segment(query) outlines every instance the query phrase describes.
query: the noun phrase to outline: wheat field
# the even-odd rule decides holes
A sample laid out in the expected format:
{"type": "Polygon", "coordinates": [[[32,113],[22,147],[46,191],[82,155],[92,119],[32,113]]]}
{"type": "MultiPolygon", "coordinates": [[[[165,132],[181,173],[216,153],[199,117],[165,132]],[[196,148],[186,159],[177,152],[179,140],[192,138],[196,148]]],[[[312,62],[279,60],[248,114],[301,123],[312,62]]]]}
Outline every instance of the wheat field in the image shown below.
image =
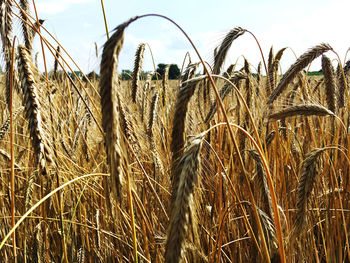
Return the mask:
{"type": "MultiPolygon", "coordinates": [[[[214,61],[210,68],[198,54],[198,59],[186,57],[180,80],[169,80],[167,69],[162,77],[151,71],[145,79],[140,77],[144,60],[145,44],[141,42],[135,53],[132,80],[123,82],[118,74],[118,56],[123,47],[124,33],[132,22],[136,25],[151,15],[134,17],[116,27],[103,47],[99,76],[74,76],[67,61],[64,47],[50,37],[42,21],[30,15],[28,1],[2,0],[0,6],[2,61],[3,72],[0,76],[0,152],[1,158],[0,203],[0,262],[263,262],[350,262],[349,230],[350,226],[349,143],[350,105],[348,83],[350,60],[343,64],[339,58],[336,70],[330,57],[337,54],[329,44],[319,43],[307,50],[282,74],[279,66],[286,48],[275,52],[271,47],[268,58],[261,57],[261,63],[253,65],[245,59],[243,65],[235,64],[224,67],[225,60],[232,43],[242,35],[254,33],[240,27],[233,28],[214,51],[214,61]],[[46,56],[53,56],[56,62],[45,71],[38,71],[33,41],[38,41],[50,51],[46,56]],[[322,74],[315,76],[308,74],[308,64],[321,57],[322,74]],[[22,26],[21,38],[13,35],[14,22],[22,26]]],[[[174,22],[167,17],[152,15],[174,22]]]]}

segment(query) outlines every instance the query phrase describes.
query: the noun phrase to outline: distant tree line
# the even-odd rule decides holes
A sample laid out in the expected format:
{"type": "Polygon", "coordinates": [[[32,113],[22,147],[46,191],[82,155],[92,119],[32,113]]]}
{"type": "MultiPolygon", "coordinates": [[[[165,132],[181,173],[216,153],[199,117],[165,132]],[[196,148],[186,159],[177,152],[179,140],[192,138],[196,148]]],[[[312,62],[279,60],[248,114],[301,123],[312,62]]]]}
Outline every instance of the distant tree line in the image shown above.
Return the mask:
{"type": "MultiPolygon", "coordinates": [[[[169,73],[168,78],[171,79],[177,79],[179,78],[181,73],[179,67],[175,64],[170,64],[169,69],[169,73]]],[[[161,63],[157,65],[156,74],[153,75],[153,79],[162,79],[163,74],[164,75],[166,68],[169,65],[161,63]],[[157,78],[156,76],[157,74],[157,78]]],[[[122,80],[131,80],[132,78],[133,72],[130,70],[122,70],[121,77],[122,80]]],[[[149,71],[141,71],[140,78],[142,79],[146,79],[148,74],[152,72],[149,71]]]]}

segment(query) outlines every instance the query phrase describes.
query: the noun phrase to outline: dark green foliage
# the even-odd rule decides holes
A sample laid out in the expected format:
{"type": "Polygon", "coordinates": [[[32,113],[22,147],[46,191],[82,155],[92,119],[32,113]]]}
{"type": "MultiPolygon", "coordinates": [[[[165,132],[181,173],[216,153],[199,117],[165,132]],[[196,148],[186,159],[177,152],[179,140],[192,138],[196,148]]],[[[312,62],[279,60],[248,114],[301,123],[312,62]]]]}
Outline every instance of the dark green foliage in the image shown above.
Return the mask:
{"type": "MultiPolygon", "coordinates": [[[[169,79],[177,79],[179,78],[181,73],[179,67],[175,64],[171,64],[169,68],[169,79]]],[[[156,70],[159,75],[158,76],[158,78],[162,78],[159,76],[163,76],[165,72],[165,67],[166,69],[167,64],[165,64],[161,63],[157,65],[157,70],[156,70]]]]}
{"type": "Polygon", "coordinates": [[[132,74],[133,74],[131,70],[122,70],[121,76],[121,80],[131,80],[132,78],[132,74]]]}

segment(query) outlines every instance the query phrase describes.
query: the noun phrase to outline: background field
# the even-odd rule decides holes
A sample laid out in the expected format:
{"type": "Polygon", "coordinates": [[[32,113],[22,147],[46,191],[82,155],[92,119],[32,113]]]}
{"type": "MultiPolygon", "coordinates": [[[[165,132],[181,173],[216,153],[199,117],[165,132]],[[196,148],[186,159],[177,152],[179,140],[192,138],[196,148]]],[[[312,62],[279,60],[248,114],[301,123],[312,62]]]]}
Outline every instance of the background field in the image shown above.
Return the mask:
{"type": "MultiPolygon", "coordinates": [[[[154,81],[152,72],[140,79],[145,44],[141,44],[135,52],[131,81],[119,81],[117,69],[124,31],[133,19],[117,27],[104,46],[99,76],[77,77],[64,73],[63,68],[71,73],[56,44],[50,48],[57,61],[48,74],[37,70],[34,51],[30,48],[28,36],[24,33],[23,42],[18,40],[13,48],[9,32],[1,31],[5,73],[0,76],[0,153],[1,157],[0,204],[0,256],[4,262],[280,262],[350,262],[349,239],[349,107],[348,77],[350,62],[336,61],[338,67],[334,68],[329,56],[335,56],[335,52],[329,44],[316,45],[300,55],[289,69],[281,74],[279,64],[286,49],[268,51],[270,56],[256,66],[243,59],[243,63],[223,67],[227,52],[235,38],[250,32],[242,28],[233,28],[214,51],[212,69],[186,56],[179,80],[169,80],[167,70],[154,81]],[[322,74],[317,76],[305,74],[309,64],[318,57],[322,60],[322,74]]],[[[31,18],[26,21],[34,29],[31,18]]]]}

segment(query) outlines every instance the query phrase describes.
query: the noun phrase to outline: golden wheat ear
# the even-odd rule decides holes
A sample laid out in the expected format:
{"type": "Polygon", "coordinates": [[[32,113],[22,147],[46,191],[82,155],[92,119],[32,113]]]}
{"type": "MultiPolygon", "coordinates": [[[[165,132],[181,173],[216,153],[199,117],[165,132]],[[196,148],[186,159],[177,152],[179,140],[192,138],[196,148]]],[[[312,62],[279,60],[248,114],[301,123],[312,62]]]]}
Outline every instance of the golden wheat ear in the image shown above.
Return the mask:
{"type": "Polygon", "coordinates": [[[36,72],[35,66],[32,63],[31,57],[27,49],[23,46],[19,45],[18,48],[18,55],[17,57],[19,77],[21,81],[21,88],[23,95],[23,106],[25,107],[26,117],[28,121],[28,127],[32,139],[32,143],[36,157],[36,160],[39,165],[40,169],[43,174],[47,173],[48,164],[53,163],[52,154],[52,150],[45,132],[43,126],[44,126],[42,118],[42,109],[41,104],[39,100],[39,95],[36,80],[33,72],[36,72]]]}
{"type": "Polygon", "coordinates": [[[269,98],[268,99],[267,104],[270,104],[274,102],[277,98],[286,88],[291,81],[297,76],[298,72],[299,72],[315,59],[324,53],[330,50],[332,50],[332,47],[328,44],[323,43],[321,44],[316,46],[306,52],[300,56],[297,60],[287,71],[279,82],[277,86],[272,92],[269,98]]]}
{"type": "Polygon", "coordinates": [[[165,247],[165,262],[181,262],[184,255],[185,238],[187,233],[189,222],[190,214],[193,213],[193,193],[195,184],[197,180],[198,174],[200,167],[200,155],[203,139],[200,137],[194,139],[189,145],[179,160],[178,165],[178,176],[179,180],[178,187],[175,193],[174,202],[171,213],[169,229],[165,247]]]}
{"type": "Polygon", "coordinates": [[[102,114],[102,125],[104,133],[108,165],[110,170],[112,183],[111,186],[113,194],[120,200],[123,180],[121,163],[123,158],[122,154],[120,118],[120,106],[118,102],[118,89],[120,88],[117,69],[118,67],[118,57],[123,45],[124,35],[124,30],[129,24],[138,18],[134,17],[117,27],[114,33],[108,41],[104,44],[100,70],[100,90],[102,114]]]}
{"type": "Polygon", "coordinates": [[[335,99],[335,89],[336,91],[335,74],[334,69],[330,59],[327,56],[323,55],[321,60],[322,62],[322,71],[324,76],[324,80],[326,92],[326,98],[327,106],[330,111],[335,112],[336,108],[335,99]]]}
{"type": "Polygon", "coordinates": [[[294,226],[291,235],[293,240],[300,234],[305,230],[307,211],[307,207],[308,201],[317,179],[318,173],[317,164],[318,166],[318,160],[320,156],[327,148],[315,148],[307,154],[302,164],[301,175],[297,189],[297,211],[294,226]]]}
{"type": "Polygon", "coordinates": [[[136,104],[138,86],[139,86],[141,70],[142,70],[143,56],[144,58],[145,44],[143,43],[141,43],[137,49],[135,56],[134,66],[132,82],[132,101],[136,104]]]}
{"type": "Polygon", "coordinates": [[[229,31],[229,32],[225,37],[221,44],[219,48],[217,46],[216,50],[217,50],[214,54],[214,59],[213,74],[220,74],[220,72],[227,54],[227,53],[233,42],[233,41],[246,32],[246,30],[240,27],[236,27],[229,31]]]}
{"type": "Polygon", "coordinates": [[[295,116],[309,116],[313,115],[318,116],[324,116],[329,115],[334,116],[334,113],[321,105],[315,104],[302,104],[300,105],[292,106],[281,110],[281,111],[271,114],[267,117],[271,120],[277,120],[295,116]]]}

